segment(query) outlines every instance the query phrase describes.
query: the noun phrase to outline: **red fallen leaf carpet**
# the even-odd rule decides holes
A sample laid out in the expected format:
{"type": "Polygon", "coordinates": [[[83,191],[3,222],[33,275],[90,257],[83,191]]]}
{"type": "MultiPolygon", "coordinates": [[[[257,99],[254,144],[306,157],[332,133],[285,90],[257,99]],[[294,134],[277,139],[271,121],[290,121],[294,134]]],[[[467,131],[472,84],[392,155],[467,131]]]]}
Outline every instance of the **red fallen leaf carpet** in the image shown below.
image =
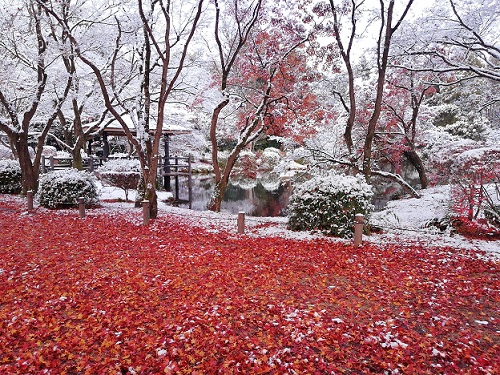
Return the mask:
{"type": "Polygon", "coordinates": [[[31,214],[24,213],[20,202],[0,197],[0,374],[500,374],[500,268],[498,263],[471,252],[406,244],[354,247],[326,239],[306,240],[236,236],[223,231],[213,232],[189,225],[178,216],[162,216],[146,228],[134,223],[122,214],[97,208],[84,219],[79,219],[74,210],[54,211],[39,209],[31,214]]]}

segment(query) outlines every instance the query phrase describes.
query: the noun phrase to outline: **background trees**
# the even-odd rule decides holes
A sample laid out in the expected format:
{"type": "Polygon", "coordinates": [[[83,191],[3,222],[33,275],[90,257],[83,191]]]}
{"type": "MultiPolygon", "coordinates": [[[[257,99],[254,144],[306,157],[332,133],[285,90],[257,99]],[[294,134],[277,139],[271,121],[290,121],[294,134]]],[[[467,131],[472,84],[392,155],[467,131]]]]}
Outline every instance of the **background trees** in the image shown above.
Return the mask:
{"type": "Polygon", "coordinates": [[[317,115],[315,108],[315,96],[310,92],[309,83],[313,74],[308,66],[304,48],[308,38],[307,33],[295,19],[286,19],[278,6],[287,6],[279,2],[273,6],[265,5],[261,1],[249,2],[235,0],[225,3],[223,8],[216,0],[215,37],[218,54],[218,62],[212,77],[218,88],[221,99],[213,110],[210,132],[211,145],[216,184],[209,206],[211,210],[218,211],[234,165],[243,149],[259,138],[263,134],[268,135],[292,136],[297,130],[304,135],[313,124],[308,122],[317,115]],[[220,163],[218,145],[218,132],[222,123],[232,121],[232,129],[235,142],[224,165],[220,163]]]}
{"type": "Polygon", "coordinates": [[[0,101],[0,128],[8,137],[21,166],[23,191],[32,190],[36,191],[37,187],[42,149],[49,131],[68,94],[73,83],[73,76],[61,70],[62,61],[66,52],[61,44],[51,41],[51,32],[56,32],[58,27],[46,15],[41,4],[27,0],[22,7],[2,7],[0,17],[0,53],[2,57],[1,63],[0,101]],[[38,131],[33,132],[35,124],[38,131]]]}
{"type": "MultiPolygon", "coordinates": [[[[108,51],[99,50],[106,58],[103,65],[102,59],[96,59],[94,54],[82,50],[80,42],[73,34],[65,19],[48,7],[44,7],[63,27],[74,48],[75,53],[83,63],[91,69],[98,83],[106,108],[121,125],[129,141],[134,147],[141,165],[143,190],[140,196],[150,202],[151,217],[157,217],[157,204],[156,185],[159,157],[159,149],[162,138],[165,118],[165,107],[180,80],[190,45],[198,25],[203,9],[203,0],[188,4],[183,2],[167,1],[152,2],[139,0],[136,2],[123,2],[116,8],[107,8],[105,15],[112,14],[111,26],[114,31],[114,47],[108,51]],[[133,18],[136,14],[140,18],[133,18]],[[133,124],[131,128],[129,118],[133,124]]],[[[96,22],[93,27],[102,25],[96,22]]]]}
{"type": "Polygon", "coordinates": [[[63,129],[64,136],[57,137],[58,145],[72,152],[75,167],[80,167],[85,141],[114,118],[120,123],[141,164],[143,191],[139,198],[151,200],[151,216],[156,216],[156,186],[162,129],[175,120],[172,113],[180,104],[193,111],[187,123],[196,122],[196,133],[205,135],[217,185],[209,207],[217,212],[235,164],[258,141],[273,135],[296,149],[305,142],[316,162],[328,161],[328,167],[350,174],[362,173],[375,184],[382,184],[377,177],[392,179],[414,194],[436,181],[440,164],[438,155],[457,148],[487,147],[498,141],[498,31],[495,27],[499,12],[489,1],[477,0],[440,2],[432,13],[426,13],[413,1],[280,1],[269,4],[259,0],[173,1],[124,0],[111,3],[74,0],[54,1],[26,0],[21,6],[2,9],[0,48],[3,55],[0,88],[0,130],[7,137],[22,165],[26,188],[35,189],[42,146],[46,137],[57,138],[50,130],[52,123],[63,129]],[[223,143],[228,153],[227,160],[220,155],[223,143]],[[410,180],[408,170],[418,177],[416,182],[410,180]],[[37,152],[29,156],[29,142],[37,152]]]}

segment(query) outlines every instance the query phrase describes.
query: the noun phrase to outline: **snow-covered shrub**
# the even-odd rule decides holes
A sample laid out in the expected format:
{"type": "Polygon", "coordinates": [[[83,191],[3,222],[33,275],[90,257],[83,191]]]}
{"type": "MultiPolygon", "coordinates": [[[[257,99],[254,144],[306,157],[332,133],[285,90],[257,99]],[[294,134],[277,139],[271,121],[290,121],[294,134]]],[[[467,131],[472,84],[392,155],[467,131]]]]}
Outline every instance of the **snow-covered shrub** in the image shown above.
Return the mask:
{"type": "Polygon", "coordinates": [[[262,153],[262,154],[259,160],[259,169],[261,170],[270,171],[272,170],[280,163],[281,159],[280,152],[278,149],[274,148],[266,148],[262,153]]]}
{"type": "Polygon", "coordinates": [[[289,226],[291,230],[317,230],[326,234],[345,238],[352,236],[355,215],[359,213],[368,216],[372,208],[371,201],[373,194],[371,186],[366,183],[363,177],[359,176],[331,175],[314,177],[295,188],[290,200],[290,204],[288,208],[289,226]]]}
{"type": "Polygon", "coordinates": [[[0,145],[0,160],[7,159],[14,159],[14,156],[11,149],[1,144],[0,145]]]}
{"type": "Polygon", "coordinates": [[[489,126],[489,122],[486,118],[473,113],[464,113],[462,108],[454,104],[443,104],[445,105],[438,106],[434,108],[435,112],[434,125],[438,127],[442,127],[448,133],[457,136],[474,140],[483,140],[487,132],[487,127],[489,126]]]}
{"type": "Polygon", "coordinates": [[[126,200],[128,201],[128,193],[130,189],[137,189],[141,173],[141,169],[139,161],[135,159],[113,159],[106,162],[98,169],[97,174],[102,181],[110,185],[123,189],[125,193],[126,200]]]}
{"type": "Polygon", "coordinates": [[[242,150],[233,168],[232,175],[233,176],[243,177],[244,176],[250,179],[255,180],[257,177],[257,162],[256,164],[257,157],[252,151],[242,150]]]}
{"type": "Polygon", "coordinates": [[[0,161],[0,193],[11,194],[17,194],[21,192],[22,186],[22,178],[21,169],[18,161],[5,159],[0,161]]]}
{"type": "Polygon", "coordinates": [[[42,156],[43,156],[47,158],[51,157],[56,157],[57,155],[57,149],[53,146],[48,145],[44,145],[42,151],[42,156]]]}
{"type": "Polygon", "coordinates": [[[37,198],[41,206],[49,208],[55,208],[68,205],[78,205],[78,197],[83,197],[86,205],[92,205],[98,203],[98,190],[95,177],[91,174],[87,172],[74,169],[65,169],[50,172],[41,176],[39,180],[39,186],[37,198]]]}
{"type": "Polygon", "coordinates": [[[463,217],[470,221],[477,219],[487,203],[490,203],[489,195],[486,186],[489,184],[494,184],[499,182],[500,170],[500,147],[483,147],[483,148],[468,150],[456,155],[454,162],[450,169],[452,177],[451,181],[452,191],[451,211],[455,217],[463,217]]]}

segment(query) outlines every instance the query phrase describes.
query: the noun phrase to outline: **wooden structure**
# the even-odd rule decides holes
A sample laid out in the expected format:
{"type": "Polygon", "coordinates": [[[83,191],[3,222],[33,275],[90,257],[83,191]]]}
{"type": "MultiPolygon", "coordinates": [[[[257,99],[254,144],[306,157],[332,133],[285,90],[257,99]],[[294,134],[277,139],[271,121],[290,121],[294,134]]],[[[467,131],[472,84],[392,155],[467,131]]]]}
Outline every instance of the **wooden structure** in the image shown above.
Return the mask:
{"type": "MultiPolygon", "coordinates": [[[[170,156],[170,137],[174,135],[186,134],[190,134],[191,130],[182,127],[176,126],[165,125],[162,129],[164,144],[164,155],[159,157],[158,175],[163,177],[163,185],[166,191],[172,192],[171,179],[174,178],[174,202],[179,203],[188,203],[191,209],[192,195],[192,177],[191,156],[187,157],[170,156]],[[188,195],[187,199],[181,199],[179,193],[179,177],[187,178],[188,190],[188,195]]],[[[97,126],[101,135],[103,144],[103,153],[102,158],[91,156],[88,158],[84,158],[84,168],[92,171],[106,160],[111,157],[108,136],[124,136],[126,135],[120,123],[114,119],[109,119],[100,125],[96,122],[83,125],[84,130],[97,126]]],[[[42,157],[42,172],[50,170],[66,168],[71,166],[71,158],[56,158],[50,157],[48,165],[46,160],[42,157]]],[[[137,134],[134,124],[130,116],[126,115],[123,118],[133,136],[137,134]]],[[[88,154],[91,155],[92,151],[92,140],[89,140],[88,147],[88,154]]],[[[151,127],[149,132],[154,135],[156,128],[151,127]]]]}
{"type": "Polygon", "coordinates": [[[174,180],[174,203],[188,203],[190,208],[192,208],[192,164],[191,156],[185,157],[171,157],[167,156],[162,159],[164,163],[160,163],[162,170],[159,175],[163,176],[164,184],[165,191],[172,191],[171,182],[172,176],[174,180]],[[188,195],[187,199],[181,199],[179,193],[179,177],[183,177],[187,178],[188,190],[188,195]]]}

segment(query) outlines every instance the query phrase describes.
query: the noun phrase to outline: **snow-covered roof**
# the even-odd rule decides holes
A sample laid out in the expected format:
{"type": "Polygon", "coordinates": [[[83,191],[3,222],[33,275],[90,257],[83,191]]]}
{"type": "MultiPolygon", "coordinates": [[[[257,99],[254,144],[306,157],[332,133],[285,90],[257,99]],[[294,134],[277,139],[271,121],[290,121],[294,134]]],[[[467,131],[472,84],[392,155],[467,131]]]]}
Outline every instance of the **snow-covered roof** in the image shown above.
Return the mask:
{"type": "MultiPolygon", "coordinates": [[[[122,126],[115,118],[110,118],[105,120],[98,126],[99,132],[104,131],[109,135],[116,135],[114,136],[126,135],[122,126]]],[[[170,124],[164,124],[162,128],[162,133],[165,134],[170,135],[187,134],[191,133],[191,130],[178,125],[170,124]]],[[[130,116],[131,115],[124,115],[122,117],[125,123],[126,123],[132,134],[136,134],[136,130],[134,122],[130,116]]],[[[96,126],[99,122],[94,122],[83,125],[84,131],[92,127],[96,126]]],[[[153,134],[156,130],[156,122],[152,121],[150,124],[150,128],[149,132],[153,134]]]]}

